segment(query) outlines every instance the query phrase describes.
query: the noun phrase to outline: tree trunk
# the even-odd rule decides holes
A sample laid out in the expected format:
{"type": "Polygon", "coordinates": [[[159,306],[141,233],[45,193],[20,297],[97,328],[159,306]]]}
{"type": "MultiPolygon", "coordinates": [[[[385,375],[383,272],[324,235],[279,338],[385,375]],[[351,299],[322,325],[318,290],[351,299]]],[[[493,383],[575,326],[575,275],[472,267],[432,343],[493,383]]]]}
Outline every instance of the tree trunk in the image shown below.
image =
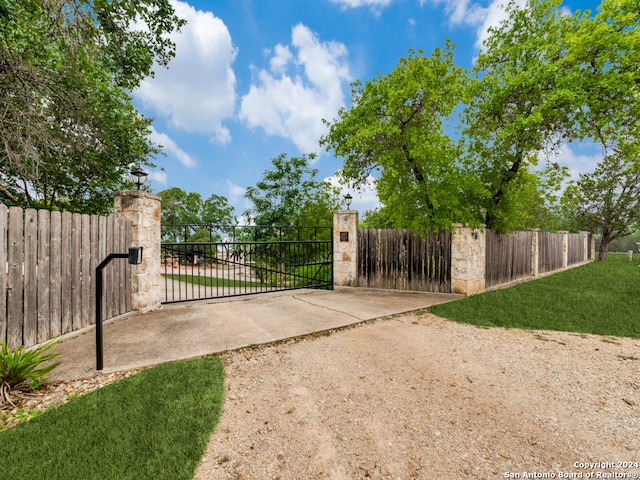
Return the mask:
{"type": "Polygon", "coordinates": [[[608,249],[609,239],[603,236],[599,249],[598,260],[601,261],[606,261],[607,257],[608,249]]]}
{"type": "Polygon", "coordinates": [[[493,210],[497,210],[504,196],[505,186],[511,182],[516,176],[524,158],[523,155],[522,150],[518,150],[515,154],[515,159],[510,169],[505,172],[500,181],[500,184],[497,191],[492,198],[493,206],[492,204],[493,209],[488,210],[485,217],[485,227],[491,230],[496,220],[496,216],[493,210]]]}

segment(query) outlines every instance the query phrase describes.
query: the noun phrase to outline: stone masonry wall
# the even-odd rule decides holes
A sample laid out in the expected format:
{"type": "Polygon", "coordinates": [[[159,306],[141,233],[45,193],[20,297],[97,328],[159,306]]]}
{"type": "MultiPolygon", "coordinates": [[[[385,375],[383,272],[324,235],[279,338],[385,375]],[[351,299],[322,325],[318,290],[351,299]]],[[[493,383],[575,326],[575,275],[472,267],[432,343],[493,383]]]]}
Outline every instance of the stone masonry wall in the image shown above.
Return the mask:
{"type": "Polygon", "coordinates": [[[334,255],[333,254],[334,268],[334,286],[358,286],[357,252],[358,218],[358,212],[354,210],[334,211],[333,235],[334,255]]]}
{"type": "Polygon", "coordinates": [[[132,222],[132,246],[143,247],[143,257],[141,265],[132,265],[132,306],[134,310],[145,312],[160,307],[161,297],[160,248],[161,210],[161,201],[159,196],[142,191],[123,191],[114,194],[114,213],[116,217],[125,218],[132,222]]]}
{"type": "Polygon", "coordinates": [[[483,229],[475,229],[459,224],[455,224],[452,237],[451,256],[451,277],[452,293],[469,295],[481,292],[485,290],[486,244],[485,237],[485,233],[483,229]]]}

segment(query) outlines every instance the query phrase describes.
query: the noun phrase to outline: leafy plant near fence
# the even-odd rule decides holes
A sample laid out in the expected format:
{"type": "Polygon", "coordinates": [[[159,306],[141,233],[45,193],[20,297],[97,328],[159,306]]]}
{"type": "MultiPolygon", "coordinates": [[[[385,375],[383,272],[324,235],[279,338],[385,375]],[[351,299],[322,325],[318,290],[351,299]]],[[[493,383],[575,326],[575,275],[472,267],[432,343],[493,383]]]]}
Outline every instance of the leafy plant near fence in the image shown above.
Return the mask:
{"type": "Polygon", "coordinates": [[[42,365],[52,360],[58,355],[51,353],[45,353],[60,341],[55,339],[40,345],[36,348],[28,350],[23,346],[17,347],[14,351],[9,347],[10,343],[10,339],[8,338],[0,344],[0,404],[10,400],[9,393],[11,389],[25,382],[32,382],[40,380],[53,370],[60,362],[52,363],[44,366],[42,365]]]}

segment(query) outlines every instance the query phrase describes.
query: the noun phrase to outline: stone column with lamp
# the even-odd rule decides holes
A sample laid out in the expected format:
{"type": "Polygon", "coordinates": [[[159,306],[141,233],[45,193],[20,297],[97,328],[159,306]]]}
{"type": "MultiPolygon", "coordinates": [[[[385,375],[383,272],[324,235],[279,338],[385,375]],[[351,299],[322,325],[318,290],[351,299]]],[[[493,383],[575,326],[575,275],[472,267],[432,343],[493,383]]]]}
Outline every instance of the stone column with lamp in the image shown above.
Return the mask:
{"type": "Polygon", "coordinates": [[[347,210],[337,211],[334,212],[333,230],[333,240],[334,286],[358,286],[357,252],[358,240],[357,242],[358,228],[358,212],[354,210],[350,210],[350,206],[352,199],[351,195],[347,193],[344,198],[347,210]]]}
{"type": "Polygon", "coordinates": [[[114,194],[114,216],[131,221],[132,225],[131,240],[133,245],[143,248],[141,264],[132,266],[132,305],[134,310],[144,312],[161,307],[161,254],[160,250],[161,220],[161,200],[159,196],[140,190],[140,188],[146,179],[147,174],[138,166],[131,173],[133,181],[138,190],[118,192],[114,194]]]}

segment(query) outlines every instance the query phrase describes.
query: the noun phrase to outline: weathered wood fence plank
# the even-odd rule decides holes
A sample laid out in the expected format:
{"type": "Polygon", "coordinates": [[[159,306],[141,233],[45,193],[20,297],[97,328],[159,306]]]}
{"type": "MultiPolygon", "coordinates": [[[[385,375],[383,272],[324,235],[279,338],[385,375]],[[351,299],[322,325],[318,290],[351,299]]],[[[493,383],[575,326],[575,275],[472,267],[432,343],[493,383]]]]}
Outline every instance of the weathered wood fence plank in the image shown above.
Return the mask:
{"type": "Polygon", "coordinates": [[[23,282],[22,278],[23,262],[23,214],[22,209],[15,207],[10,207],[8,218],[8,251],[7,260],[8,264],[7,299],[7,309],[8,335],[10,339],[10,344],[12,348],[22,344],[22,316],[23,282]]]}
{"type": "Polygon", "coordinates": [[[538,268],[540,273],[547,273],[564,268],[563,267],[562,234],[546,232],[539,232],[538,240],[539,244],[538,268]]]}
{"type": "Polygon", "coordinates": [[[1,275],[0,280],[0,339],[4,340],[7,336],[7,289],[8,277],[7,254],[7,242],[8,220],[8,208],[4,205],[0,205],[0,271],[1,275]]]}
{"type": "Polygon", "coordinates": [[[61,322],[62,314],[62,244],[62,217],[60,212],[54,211],[50,214],[51,232],[50,285],[50,314],[49,318],[50,338],[56,338],[62,334],[62,326],[61,322]]]}
{"type": "Polygon", "coordinates": [[[89,291],[89,310],[91,313],[89,319],[90,324],[95,317],[95,286],[96,282],[95,273],[96,268],[104,257],[100,257],[100,252],[99,248],[100,242],[100,219],[105,217],[91,216],[90,219],[90,236],[92,240],[90,246],[90,260],[89,267],[91,282],[91,287],[89,291]]]}
{"type": "Polygon", "coordinates": [[[85,214],[81,216],[81,248],[80,252],[81,268],[81,273],[80,277],[81,287],[80,291],[81,301],[80,323],[82,328],[89,326],[94,315],[92,313],[93,304],[90,303],[90,291],[94,286],[92,280],[90,251],[91,253],[91,217],[85,214]]]}
{"type": "MultiPolygon", "coordinates": [[[[103,274],[105,277],[104,285],[103,302],[106,307],[106,312],[105,319],[116,315],[114,313],[116,310],[116,292],[114,292],[112,280],[115,278],[115,269],[119,262],[112,262],[104,268],[103,274]]],[[[107,241],[106,246],[108,252],[112,252],[115,251],[114,232],[114,219],[111,217],[107,219],[107,228],[106,237],[107,241]]]]}
{"type": "Polygon", "coordinates": [[[24,214],[24,267],[23,274],[24,278],[23,283],[24,287],[23,308],[23,342],[28,345],[33,345],[37,343],[37,211],[34,209],[27,209],[24,214]]]}
{"type": "Polygon", "coordinates": [[[568,265],[572,265],[583,262],[585,257],[585,247],[584,234],[580,233],[576,234],[568,234],[568,265]]]}
{"type": "Polygon", "coordinates": [[[50,283],[52,279],[50,268],[51,266],[51,232],[50,211],[41,209],[38,213],[38,242],[37,283],[37,343],[43,342],[50,338],[50,316],[51,292],[50,283]]]}
{"type": "Polygon", "coordinates": [[[71,221],[71,248],[69,258],[69,262],[71,265],[71,287],[70,291],[71,297],[71,331],[79,330],[82,326],[81,321],[81,311],[82,307],[81,300],[81,287],[80,283],[81,275],[81,238],[82,234],[81,227],[81,215],[77,213],[73,213],[71,221]]]}
{"type": "Polygon", "coordinates": [[[417,232],[410,230],[378,229],[358,229],[358,284],[363,287],[436,292],[451,292],[450,260],[451,256],[451,232],[417,232]]]}
{"type": "Polygon", "coordinates": [[[485,284],[487,288],[493,286],[523,278],[529,277],[533,275],[531,258],[532,238],[533,232],[526,231],[518,232],[514,232],[506,235],[502,235],[487,229],[485,233],[486,243],[486,259],[485,284]]]}
{"type": "Polygon", "coordinates": [[[71,238],[72,232],[72,213],[63,211],[61,220],[62,224],[61,235],[61,289],[62,293],[61,310],[61,334],[66,334],[72,331],[72,282],[71,277],[72,273],[71,260],[73,258],[72,249],[72,242],[71,238]]]}
{"type": "MultiPolygon", "coordinates": [[[[95,268],[110,252],[125,252],[130,242],[130,222],[118,219],[63,212],[53,212],[0,205],[0,267],[3,277],[0,283],[0,342],[10,337],[11,348],[23,345],[28,347],[88,326],[95,322],[95,268]]],[[[113,262],[115,267],[108,273],[109,281],[105,297],[112,301],[105,319],[131,311],[130,276],[131,270],[121,262],[113,262]]]]}

